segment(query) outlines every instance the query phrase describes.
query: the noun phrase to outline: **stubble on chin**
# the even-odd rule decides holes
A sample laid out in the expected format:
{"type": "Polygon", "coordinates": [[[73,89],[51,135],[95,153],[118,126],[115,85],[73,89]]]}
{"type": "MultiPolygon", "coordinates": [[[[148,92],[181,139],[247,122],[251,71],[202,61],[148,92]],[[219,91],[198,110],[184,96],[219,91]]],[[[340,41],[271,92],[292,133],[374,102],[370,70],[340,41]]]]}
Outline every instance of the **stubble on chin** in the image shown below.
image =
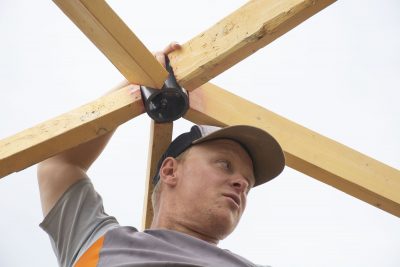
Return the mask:
{"type": "Polygon", "coordinates": [[[212,235],[217,236],[218,240],[222,240],[226,237],[235,229],[239,219],[236,219],[237,214],[227,206],[223,204],[217,203],[214,207],[210,208],[206,211],[206,223],[208,231],[210,231],[212,235]]]}

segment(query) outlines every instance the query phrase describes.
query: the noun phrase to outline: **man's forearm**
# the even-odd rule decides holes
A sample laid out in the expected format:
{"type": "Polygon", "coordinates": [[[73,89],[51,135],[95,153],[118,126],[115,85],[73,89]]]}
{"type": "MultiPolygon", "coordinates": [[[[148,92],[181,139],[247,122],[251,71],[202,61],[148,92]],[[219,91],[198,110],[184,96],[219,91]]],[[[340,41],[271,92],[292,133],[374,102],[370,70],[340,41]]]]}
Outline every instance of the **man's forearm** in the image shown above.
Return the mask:
{"type": "MultiPolygon", "coordinates": [[[[79,145],[43,161],[38,166],[38,181],[43,213],[45,217],[65,191],[73,184],[87,176],[86,173],[89,168],[102,152],[115,131],[115,129],[85,143],[79,145]]],[[[129,83],[125,82],[110,91],[110,92],[126,86],[129,83]]]]}
{"type": "Polygon", "coordinates": [[[98,157],[104,149],[111,138],[115,131],[115,130],[107,133],[92,140],[77,146],[61,153],[57,155],[42,162],[41,164],[44,164],[53,162],[57,162],[57,164],[63,164],[63,163],[81,168],[85,173],[93,163],[98,157]]]}
{"type": "MultiPolygon", "coordinates": [[[[63,152],[47,160],[43,161],[44,164],[47,161],[56,161],[59,163],[63,163],[76,166],[80,168],[86,172],[93,163],[98,157],[104,149],[108,143],[115,131],[115,129],[111,131],[94,139],[63,152]]],[[[128,85],[129,83],[128,81],[124,81],[106,93],[108,94],[119,89],[128,85]]]]}

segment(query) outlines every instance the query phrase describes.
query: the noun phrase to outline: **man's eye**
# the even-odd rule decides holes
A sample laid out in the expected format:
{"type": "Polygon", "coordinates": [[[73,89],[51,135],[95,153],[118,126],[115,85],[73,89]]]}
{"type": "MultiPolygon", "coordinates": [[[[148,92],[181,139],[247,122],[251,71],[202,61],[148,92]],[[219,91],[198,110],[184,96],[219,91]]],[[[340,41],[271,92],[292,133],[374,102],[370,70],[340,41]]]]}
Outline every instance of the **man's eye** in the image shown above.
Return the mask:
{"type": "Polygon", "coordinates": [[[221,167],[227,170],[229,170],[231,167],[231,165],[229,161],[225,160],[219,160],[218,163],[221,167]]]}

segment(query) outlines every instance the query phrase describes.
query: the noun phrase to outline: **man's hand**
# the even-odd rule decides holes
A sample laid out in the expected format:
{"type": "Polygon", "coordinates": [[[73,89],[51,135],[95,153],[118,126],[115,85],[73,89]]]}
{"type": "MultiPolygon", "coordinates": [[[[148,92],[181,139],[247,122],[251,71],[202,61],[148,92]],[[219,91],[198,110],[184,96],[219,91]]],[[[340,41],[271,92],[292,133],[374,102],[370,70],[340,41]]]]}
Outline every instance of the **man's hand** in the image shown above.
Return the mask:
{"type": "Polygon", "coordinates": [[[179,44],[176,42],[171,42],[164,50],[154,53],[153,54],[158,61],[165,67],[166,67],[165,56],[172,52],[181,48],[180,44],[179,44]]]}
{"type": "MultiPolygon", "coordinates": [[[[164,68],[166,67],[166,65],[165,56],[166,56],[172,52],[177,50],[181,49],[181,45],[179,43],[175,42],[171,42],[170,44],[161,51],[154,52],[153,54],[157,61],[161,63],[164,68]]],[[[117,89],[121,88],[128,85],[130,83],[129,82],[125,80],[117,89]]],[[[140,86],[138,85],[134,85],[132,90],[130,91],[134,92],[140,89],[140,86]]]]}

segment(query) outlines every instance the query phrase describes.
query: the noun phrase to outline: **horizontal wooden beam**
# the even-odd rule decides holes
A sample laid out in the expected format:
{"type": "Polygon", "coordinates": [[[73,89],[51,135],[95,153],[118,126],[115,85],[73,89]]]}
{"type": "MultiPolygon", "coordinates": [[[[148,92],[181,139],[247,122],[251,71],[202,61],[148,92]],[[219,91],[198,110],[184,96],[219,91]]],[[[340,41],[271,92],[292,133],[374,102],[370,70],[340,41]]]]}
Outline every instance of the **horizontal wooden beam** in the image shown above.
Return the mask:
{"type": "Polygon", "coordinates": [[[79,28],[106,56],[118,69],[129,82],[144,85],[155,88],[161,88],[169,74],[150,52],[104,0],[53,0],[60,8],[79,28]]]}
{"type": "Polygon", "coordinates": [[[268,44],[334,2],[336,0],[254,0],[247,3],[236,11],[223,19],[209,29],[201,33],[183,45],[181,50],[171,53],[169,57],[179,84],[190,91],[203,84],[268,44]]]}
{"type": "Polygon", "coordinates": [[[0,178],[14,172],[19,171],[39,162],[56,154],[104,134],[114,129],[119,125],[145,112],[139,89],[132,92],[133,86],[131,85],[118,90],[62,115],[37,125],[0,141],[0,178]]]}
{"type": "Polygon", "coordinates": [[[153,192],[154,187],[152,181],[152,179],[156,173],[155,172],[158,162],[161,156],[166,150],[170,143],[172,139],[173,123],[155,123],[153,120],[151,121],[150,138],[148,156],[148,162],[146,179],[145,186],[145,197],[144,202],[142,222],[142,226],[143,230],[150,228],[153,218],[154,213],[153,210],[151,197],[153,192]]]}
{"type": "Polygon", "coordinates": [[[283,148],[288,166],[317,179],[355,197],[399,217],[400,213],[400,171],[371,158],[280,116],[262,107],[245,100],[214,85],[208,83],[190,93],[190,108],[185,118],[197,124],[212,124],[222,126],[243,124],[252,125],[264,129],[276,138],[283,148]]]}

